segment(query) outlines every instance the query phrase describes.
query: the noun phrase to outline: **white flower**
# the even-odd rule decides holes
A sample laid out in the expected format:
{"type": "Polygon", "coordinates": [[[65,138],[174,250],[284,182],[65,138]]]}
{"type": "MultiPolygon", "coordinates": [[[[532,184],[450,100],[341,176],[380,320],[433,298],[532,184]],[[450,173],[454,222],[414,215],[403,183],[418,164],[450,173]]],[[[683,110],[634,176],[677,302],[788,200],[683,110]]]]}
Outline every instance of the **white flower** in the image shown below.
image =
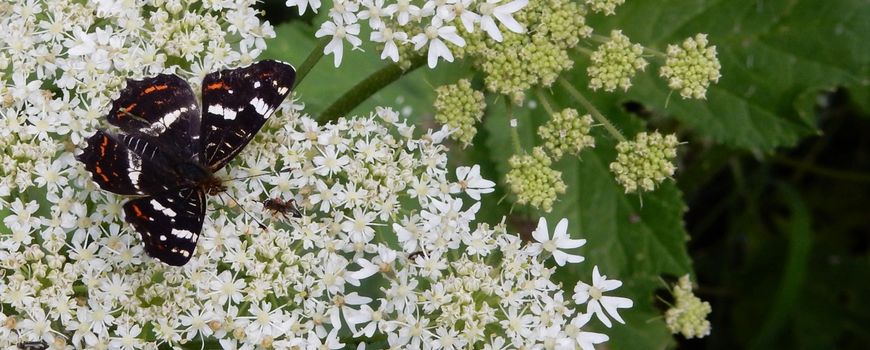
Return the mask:
{"type": "Polygon", "coordinates": [[[112,339],[109,344],[111,348],[116,349],[128,350],[139,349],[143,348],[143,343],[139,336],[142,329],[138,324],[131,324],[125,323],[118,326],[117,330],[115,332],[118,336],[112,339]]]}
{"type": "Polygon", "coordinates": [[[595,344],[600,344],[609,340],[609,337],[605,334],[593,332],[586,332],[581,329],[588,323],[593,314],[589,313],[580,313],[570,323],[566,330],[567,335],[572,337],[576,341],[576,345],[580,347],[583,350],[595,350],[595,344]]]}
{"type": "Polygon", "coordinates": [[[381,17],[388,15],[384,7],[384,0],[362,0],[361,3],[366,9],[359,12],[357,17],[362,20],[369,19],[369,26],[373,29],[381,29],[384,27],[384,23],[381,17]]]}
{"type": "Polygon", "coordinates": [[[456,0],[452,7],[452,11],[456,17],[457,15],[468,33],[474,33],[474,24],[480,21],[480,15],[474,12],[469,9],[474,0],[456,0]]]}
{"type": "Polygon", "coordinates": [[[399,55],[398,46],[395,41],[397,40],[402,43],[406,41],[408,37],[406,33],[400,31],[396,32],[391,28],[384,26],[379,29],[371,33],[370,38],[373,42],[379,42],[384,44],[384,48],[380,57],[382,59],[389,58],[395,62],[399,62],[399,55]]]}
{"type": "Polygon", "coordinates": [[[314,12],[317,13],[317,11],[321,6],[321,0],[287,0],[284,5],[288,7],[296,6],[298,7],[299,15],[303,15],[308,7],[311,7],[314,12]]]}
{"type": "Polygon", "coordinates": [[[424,32],[416,35],[411,39],[415,46],[415,50],[419,50],[428,44],[428,66],[433,69],[437,64],[438,58],[443,58],[449,62],[453,62],[454,57],[448,47],[441,39],[443,39],[453,44],[461,47],[465,46],[465,40],[457,34],[457,29],[453,26],[443,26],[443,21],[435,18],[430,25],[425,28],[424,32]]]}
{"type": "Polygon", "coordinates": [[[354,49],[359,47],[362,43],[358,36],[360,32],[360,27],[358,23],[344,25],[342,21],[335,23],[332,21],[325,21],[314,35],[319,38],[326,36],[332,36],[331,40],[324,48],[324,54],[334,54],[334,67],[339,67],[341,63],[343,55],[343,41],[346,40],[351,44],[354,49]]]}
{"type": "Polygon", "coordinates": [[[338,156],[338,152],[335,146],[329,145],[330,146],[325,146],[321,156],[314,157],[313,162],[317,167],[316,173],[325,176],[331,176],[341,171],[342,167],[346,166],[350,162],[350,158],[346,155],[338,156]]]}
{"type": "Polygon", "coordinates": [[[480,200],[480,194],[492,193],[494,190],[495,183],[489,180],[483,179],[480,174],[480,169],[479,165],[474,165],[471,167],[467,167],[461,166],[456,168],[456,173],[459,189],[466,192],[470,197],[476,200],[480,200]]]}
{"type": "Polygon", "coordinates": [[[410,3],[410,0],[397,0],[395,4],[388,5],[385,9],[386,14],[389,16],[397,15],[397,20],[399,24],[403,26],[407,24],[412,16],[415,17],[421,15],[421,9],[417,6],[410,3]]]}
{"type": "Polygon", "coordinates": [[[481,28],[493,39],[500,42],[504,39],[495,21],[495,19],[510,30],[516,33],[522,33],[524,30],[523,26],[513,18],[513,14],[523,8],[528,4],[528,0],[515,0],[505,5],[495,6],[502,0],[487,0],[486,3],[481,4],[479,8],[481,28]]]}
{"type": "Polygon", "coordinates": [[[618,313],[618,308],[629,308],[633,306],[633,300],[622,297],[604,296],[603,293],[618,289],[623,283],[618,280],[607,280],[605,276],[599,274],[598,265],[593,268],[593,284],[589,285],[581,281],[578,282],[574,289],[573,299],[578,305],[588,302],[587,309],[587,313],[593,314],[606,326],[611,328],[611,323],[604,311],[620,323],[625,323],[618,313]]]}
{"type": "Polygon", "coordinates": [[[571,239],[567,232],[568,220],[563,218],[558,222],[551,239],[548,234],[548,230],[546,218],[540,217],[536,230],[531,234],[537,243],[529,245],[529,253],[533,255],[537,255],[543,252],[551,254],[558,265],[563,266],[567,263],[578,263],[584,261],[584,257],[567,253],[562,250],[577,248],[585,244],[587,240],[583,239],[576,240],[571,239]]]}

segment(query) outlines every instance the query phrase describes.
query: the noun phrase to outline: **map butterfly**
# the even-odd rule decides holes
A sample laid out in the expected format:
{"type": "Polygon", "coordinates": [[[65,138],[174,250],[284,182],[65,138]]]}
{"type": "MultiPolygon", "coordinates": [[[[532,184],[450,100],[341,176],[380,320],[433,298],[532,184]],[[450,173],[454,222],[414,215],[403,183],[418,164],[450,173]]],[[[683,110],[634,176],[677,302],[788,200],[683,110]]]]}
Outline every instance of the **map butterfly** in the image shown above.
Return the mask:
{"type": "Polygon", "coordinates": [[[162,74],[142,80],[128,80],[127,86],[113,103],[107,121],[121,130],[117,133],[99,129],[89,140],[86,147],[77,159],[82,162],[100,188],[117,194],[137,196],[124,204],[125,220],[141,234],[145,250],[150,255],[169,265],[180,266],[189,261],[195,249],[203,224],[206,208],[206,194],[214,195],[226,189],[214,173],[225,166],[246,146],[290,92],[295,80],[295,70],[291,65],[277,61],[265,60],[245,67],[206,74],[202,84],[202,110],[198,104],[194,92],[185,80],[175,75],[162,74]]]}

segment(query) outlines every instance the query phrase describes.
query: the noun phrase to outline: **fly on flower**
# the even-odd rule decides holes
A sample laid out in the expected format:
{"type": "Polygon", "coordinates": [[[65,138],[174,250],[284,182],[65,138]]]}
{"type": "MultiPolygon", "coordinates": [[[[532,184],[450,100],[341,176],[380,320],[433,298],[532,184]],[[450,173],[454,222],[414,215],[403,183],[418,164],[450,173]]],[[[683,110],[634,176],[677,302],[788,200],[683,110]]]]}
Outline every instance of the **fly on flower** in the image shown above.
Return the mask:
{"type": "Polygon", "coordinates": [[[289,94],[295,80],[295,70],[290,64],[267,60],[244,67],[207,74],[202,83],[202,100],[204,107],[201,113],[194,92],[186,81],[177,76],[164,74],[138,81],[130,80],[118,99],[114,100],[107,119],[110,124],[119,128],[119,134],[99,129],[88,141],[88,145],[77,159],[83,163],[98,186],[113,193],[136,196],[124,204],[125,220],[141,233],[146,253],[170,265],[181,266],[190,260],[201,231],[206,209],[206,193],[214,195],[225,190],[221,180],[214,175],[238,154],[253,138],[265,122],[289,94]]]}
{"type": "Polygon", "coordinates": [[[289,213],[295,218],[301,218],[302,214],[299,210],[296,205],[296,201],[292,199],[285,201],[280,198],[270,198],[263,202],[264,209],[269,210],[276,214],[280,214],[286,218],[289,213]]]}

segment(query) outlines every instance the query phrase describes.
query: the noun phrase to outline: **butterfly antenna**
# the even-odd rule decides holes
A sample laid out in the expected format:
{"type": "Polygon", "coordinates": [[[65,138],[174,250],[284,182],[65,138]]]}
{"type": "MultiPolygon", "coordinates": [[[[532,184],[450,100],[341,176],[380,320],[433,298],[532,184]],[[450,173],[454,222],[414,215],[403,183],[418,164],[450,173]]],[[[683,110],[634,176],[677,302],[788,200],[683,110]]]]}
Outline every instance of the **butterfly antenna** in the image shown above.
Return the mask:
{"type": "Polygon", "coordinates": [[[274,175],[279,174],[285,171],[290,170],[290,168],[285,168],[287,169],[283,169],[279,170],[255,175],[251,175],[235,178],[229,179],[229,181],[241,180],[251,178],[268,175],[274,175]]]}
{"type": "Polygon", "coordinates": [[[236,203],[236,206],[240,208],[243,212],[253,219],[258,224],[261,229],[266,230],[267,228],[264,224],[255,217],[248,212],[241,204],[240,202],[227,192],[222,192],[225,194],[236,203]]]}

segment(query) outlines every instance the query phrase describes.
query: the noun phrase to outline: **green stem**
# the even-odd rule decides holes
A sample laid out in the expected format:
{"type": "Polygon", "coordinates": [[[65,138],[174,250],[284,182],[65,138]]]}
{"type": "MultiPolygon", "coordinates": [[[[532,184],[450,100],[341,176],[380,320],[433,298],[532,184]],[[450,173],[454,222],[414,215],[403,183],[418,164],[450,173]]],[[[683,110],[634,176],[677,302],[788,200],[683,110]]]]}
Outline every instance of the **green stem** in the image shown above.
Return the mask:
{"type": "Polygon", "coordinates": [[[309,55],[299,68],[297,72],[297,76],[294,88],[299,86],[299,85],[318,61],[322,58],[323,54],[324,47],[328,44],[331,39],[328,37],[324,37],[318,42],[317,46],[313,49],[309,55]]]}
{"type": "Polygon", "coordinates": [[[611,122],[601,113],[577,90],[566,80],[563,78],[559,78],[560,83],[569,93],[574,98],[580,102],[583,106],[599,123],[603,125],[614,138],[621,142],[626,140],[625,138],[611,122]]]}
{"type": "Polygon", "coordinates": [[[325,123],[334,121],[350,112],[360,104],[377,92],[394,82],[403,76],[422,66],[426,61],[426,56],[416,56],[411,58],[410,67],[404,70],[397,64],[390,64],[372,74],[359,83],[324,110],[318,118],[318,122],[325,123]]]}
{"type": "Polygon", "coordinates": [[[543,92],[541,89],[536,89],[536,91],[535,92],[543,107],[550,116],[554,115],[555,114],[554,110],[547,97],[543,92]]]}

